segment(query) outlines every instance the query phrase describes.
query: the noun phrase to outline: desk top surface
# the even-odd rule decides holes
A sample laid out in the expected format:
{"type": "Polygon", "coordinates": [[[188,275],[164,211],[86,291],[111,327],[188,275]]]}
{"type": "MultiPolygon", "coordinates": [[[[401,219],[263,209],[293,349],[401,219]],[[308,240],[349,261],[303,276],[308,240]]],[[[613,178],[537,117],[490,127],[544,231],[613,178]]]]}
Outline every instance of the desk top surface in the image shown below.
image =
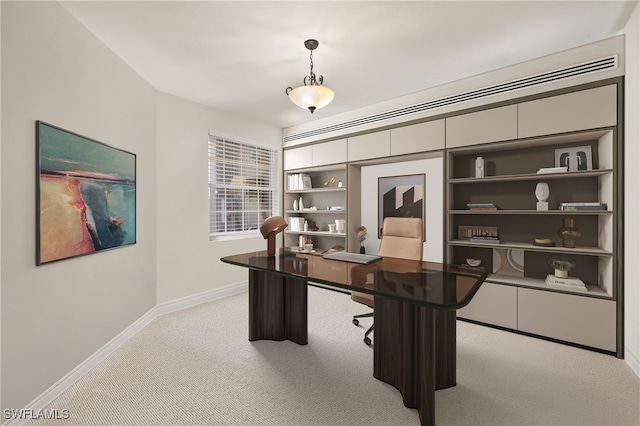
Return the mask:
{"type": "Polygon", "coordinates": [[[440,309],[458,309],[469,303],[489,272],[482,267],[468,267],[431,262],[417,261],[386,257],[371,264],[362,264],[324,258],[320,255],[280,249],[276,256],[268,256],[266,251],[253,252],[227,256],[220,258],[223,262],[252,269],[323,284],[327,286],[370,294],[440,309]]]}

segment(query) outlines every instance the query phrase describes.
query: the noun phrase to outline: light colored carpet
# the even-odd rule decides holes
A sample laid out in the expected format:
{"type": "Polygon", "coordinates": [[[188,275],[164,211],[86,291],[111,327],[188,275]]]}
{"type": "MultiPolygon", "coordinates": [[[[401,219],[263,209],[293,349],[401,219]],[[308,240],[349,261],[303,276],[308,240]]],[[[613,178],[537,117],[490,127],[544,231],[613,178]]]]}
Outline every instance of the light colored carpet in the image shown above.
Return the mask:
{"type": "MultiPolygon", "coordinates": [[[[419,425],[417,411],[404,407],[400,393],[394,388],[372,377],[372,349],[363,344],[362,337],[371,320],[363,320],[360,327],[352,326],[351,316],[367,309],[352,302],[347,295],[311,287],[309,291],[309,345],[301,346],[290,342],[248,341],[247,293],[208,303],[158,318],[49,405],[47,409],[70,410],[70,420],[30,421],[29,425],[185,425],[419,425]]],[[[605,355],[458,321],[458,385],[452,388],[436,392],[436,423],[443,425],[639,425],[639,380],[624,361],[605,355]]]]}

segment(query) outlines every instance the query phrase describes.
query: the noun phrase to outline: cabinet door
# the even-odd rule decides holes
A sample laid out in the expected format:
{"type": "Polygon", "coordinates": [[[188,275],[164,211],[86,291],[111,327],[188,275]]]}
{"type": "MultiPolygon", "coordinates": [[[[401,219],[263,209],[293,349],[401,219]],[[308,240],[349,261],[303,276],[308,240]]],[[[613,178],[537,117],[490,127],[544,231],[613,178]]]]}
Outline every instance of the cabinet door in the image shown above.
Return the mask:
{"type": "Polygon", "coordinates": [[[612,126],[617,125],[617,85],[611,85],[522,103],[518,105],[518,134],[519,138],[612,126]]]}
{"type": "Polygon", "coordinates": [[[517,329],[517,288],[512,286],[508,286],[484,282],[470,303],[465,307],[458,310],[456,315],[459,317],[513,329],[517,329]]]}
{"type": "Polygon", "coordinates": [[[302,147],[293,149],[285,150],[283,154],[283,166],[284,170],[290,170],[312,166],[312,146],[306,146],[302,147]]]}
{"type": "Polygon", "coordinates": [[[518,288],[518,330],[545,336],[610,351],[616,351],[616,310],[615,301],[523,288],[518,288]]]}
{"type": "Polygon", "coordinates": [[[339,140],[333,141],[312,145],[312,161],[314,166],[318,166],[330,164],[343,163],[347,160],[347,139],[343,139],[339,140]]]}
{"type": "Polygon", "coordinates": [[[390,134],[390,139],[391,143],[390,150],[391,155],[398,155],[424,152],[444,149],[445,145],[445,130],[444,119],[391,129],[390,134]]]}
{"type": "Polygon", "coordinates": [[[446,144],[447,148],[459,147],[506,140],[516,139],[518,135],[517,128],[517,105],[511,105],[502,107],[446,118],[446,144]]]}
{"type": "Polygon", "coordinates": [[[390,130],[377,132],[348,138],[348,161],[355,161],[374,158],[386,157],[390,155],[390,130]]]}

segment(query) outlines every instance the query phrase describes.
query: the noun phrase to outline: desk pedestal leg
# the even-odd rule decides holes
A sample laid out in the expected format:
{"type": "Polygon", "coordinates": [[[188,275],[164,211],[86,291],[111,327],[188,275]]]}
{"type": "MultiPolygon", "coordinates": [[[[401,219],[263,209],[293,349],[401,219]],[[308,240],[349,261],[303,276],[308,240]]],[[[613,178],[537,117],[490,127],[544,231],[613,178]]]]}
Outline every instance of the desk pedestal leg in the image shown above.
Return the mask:
{"type": "Polygon", "coordinates": [[[401,392],[405,406],[418,409],[422,425],[435,425],[435,390],[455,385],[455,311],[449,312],[437,310],[422,306],[376,297],[374,304],[374,377],[394,386],[401,392]]]}
{"type": "Polygon", "coordinates": [[[285,277],[263,271],[249,270],[249,341],[262,340],[290,340],[299,344],[307,344],[307,284],[306,280],[285,277]]]}
{"type": "Polygon", "coordinates": [[[452,310],[435,310],[436,332],[436,372],[436,390],[455,386],[456,384],[456,326],[456,311],[452,310]]]}

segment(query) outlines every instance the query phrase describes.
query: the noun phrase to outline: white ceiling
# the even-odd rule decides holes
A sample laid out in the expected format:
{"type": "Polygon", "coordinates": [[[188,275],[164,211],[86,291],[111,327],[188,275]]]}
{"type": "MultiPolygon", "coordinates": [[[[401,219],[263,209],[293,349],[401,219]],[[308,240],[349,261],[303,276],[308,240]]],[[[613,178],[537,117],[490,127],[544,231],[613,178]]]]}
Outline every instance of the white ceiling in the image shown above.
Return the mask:
{"type": "Polygon", "coordinates": [[[76,1],[62,2],[64,7],[156,89],[224,111],[283,128],[351,110],[432,87],[621,34],[637,0],[627,1],[328,1],[321,2],[301,1],[76,1]],[[321,44],[314,53],[314,72],[324,76],[324,85],[334,90],[336,97],[330,105],[311,114],[289,102],[284,88],[298,86],[309,72],[309,52],[302,43],[309,38],[316,38],[321,44]]]}

